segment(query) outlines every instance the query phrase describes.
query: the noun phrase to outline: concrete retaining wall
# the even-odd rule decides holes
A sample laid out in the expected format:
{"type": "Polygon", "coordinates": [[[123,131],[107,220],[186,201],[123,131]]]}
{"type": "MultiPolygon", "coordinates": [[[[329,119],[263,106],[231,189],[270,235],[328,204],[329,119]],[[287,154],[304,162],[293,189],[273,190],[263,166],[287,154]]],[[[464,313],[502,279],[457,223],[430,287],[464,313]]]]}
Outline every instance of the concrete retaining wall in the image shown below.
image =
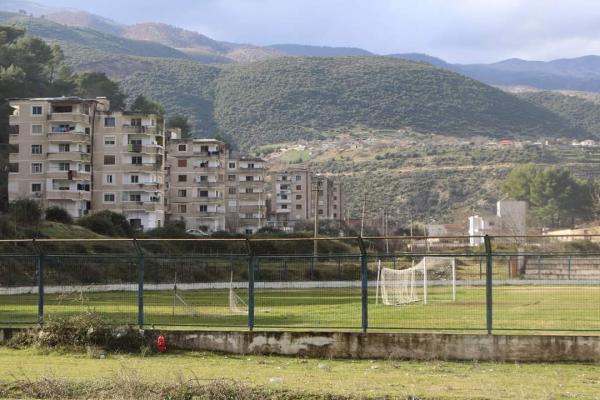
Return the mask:
{"type": "Polygon", "coordinates": [[[294,356],[333,358],[365,358],[429,360],[433,359],[452,360],[504,361],[535,362],[576,361],[583,362],[600,361],[600,336],[546,336],[500,335],[438,334],[406,333],[354,333],[286,332],[184,332],[180,331],[167,333],[167,340],[170,346],[180,349],[216,351],[239,354],[272,354],[294,356]]]}
{"type": "MultiPolygon", "coordinates": [[[[408,359],[415,360],[502,361],[533,362],[600,362],[600,336],[551,336],[444,334],[404,333],[370,333],[326,332],[250,332],[217,331],[165,331],[169,348],[182,350],[205,351],[214,351],[237,354],[255,354],[296,356],[320,358],[408,359]]],[[[20,329],[0,328],[0,345],[20,329]]],[[[159,331],[145,331],[153,338],[158,335],[159,331]]]]}

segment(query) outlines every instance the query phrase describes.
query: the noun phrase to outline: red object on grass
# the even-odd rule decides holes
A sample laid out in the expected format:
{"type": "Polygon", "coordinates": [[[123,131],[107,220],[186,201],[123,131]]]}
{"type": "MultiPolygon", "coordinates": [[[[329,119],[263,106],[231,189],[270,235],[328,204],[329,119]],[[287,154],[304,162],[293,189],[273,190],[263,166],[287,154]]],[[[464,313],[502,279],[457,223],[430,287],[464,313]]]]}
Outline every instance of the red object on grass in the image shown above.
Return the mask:
{"type": "Polygon", "coordinates": [[[165,353],[167,349],[166,338],[162,335],[157,336],[156,345],[158,352],[163,353],[165,353]]]}

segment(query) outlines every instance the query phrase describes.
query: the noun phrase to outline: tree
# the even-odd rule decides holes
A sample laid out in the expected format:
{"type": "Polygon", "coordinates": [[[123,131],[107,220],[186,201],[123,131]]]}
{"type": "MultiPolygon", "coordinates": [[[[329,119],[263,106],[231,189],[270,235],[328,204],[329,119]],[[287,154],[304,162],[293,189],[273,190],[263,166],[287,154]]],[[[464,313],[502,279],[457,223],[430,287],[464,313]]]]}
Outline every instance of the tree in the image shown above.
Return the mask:
{"type": "Polygon", "coordinates": [[[163,107],[158,103],[149,100],[142,95],[138,95],[135,99],[130,108],[131,111],[140,112],[146,114],[152,114],[163,115],[164,111],[163,107]]]}
{"type": "Polygon", "coordinates": [[[167,128],[179,128],[181,131],[181,138],[191,138],[191,127],[187,117],[179,114],[171,117],[167,120],[166,124],[167,128]]]}
{"type": "Polygon", "coordinates": [[[123,214],[116,213],[108,210],[105,210],[79,219],[78,224],[96,233],[108,236],[129,237],[133,234],[133,230],[129,223],[123,214]]]}
{"type": "Polygon", "coordinates": [[[10,217],[16,224],[30,226],[38,224],[42,216],[42,210],[38,202],[30,199],[19,199],[11,202],[9,206],[9,213],[10,217]]]}
{"type": "Polygon", "coordinates": [[[85,72],[80,74],[75,78],[78,86],[78,95],[85,98],[93,98],[102,96],[106,97],[110,100],[112,109],[124,109],[126,96],[121,90],[118,84],[107,77],[105,73],[97,72],[85,72]]]}
{"type": "Polygon", "coordinates": [[[593,187],[588,183],[573,178],[568,170],[557,167],[542,168],[531,164],[514,168],[505,180],[502,191],[513,199],[527,201],[532,212],[541,219],[549,222],[551,226],[559,226],[568,220],[573,226],[575,218],[590,219],[593,215],[593,187]]]}

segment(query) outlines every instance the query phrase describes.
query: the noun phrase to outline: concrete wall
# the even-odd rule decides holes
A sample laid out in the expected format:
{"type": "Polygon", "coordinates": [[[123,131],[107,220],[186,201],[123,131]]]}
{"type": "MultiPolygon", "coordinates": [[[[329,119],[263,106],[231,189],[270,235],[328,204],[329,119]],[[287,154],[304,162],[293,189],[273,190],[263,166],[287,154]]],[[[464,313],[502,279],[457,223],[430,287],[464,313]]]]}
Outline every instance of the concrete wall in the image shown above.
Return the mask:
{"type": "Polygon", "coordinates": [[[505,361],[534,362],[567,361],[600,361],[600,336],[547,336],[501,335],[433,334],[405,333],[367,333],[269,332],[167,332],[168,345],[178,349],[217,351],[239,354],[270,354],[330,358],[364,358],[428,360],[432,359],[453,360],[505,361]]]}
{"type": "MultiPolygon", "coordinates": [[[[297,356],[319,358],[407,359],[416,360],[495,361],[522,362],[600,362],[600,336],[560,336],[439,334],[407,333],[389,333],[299,332],[244,332],[222,331],[169,331],[165,333],[168,347],[172,349],[200,351],[213,351],[237,354],[255,354],[297,356]]],[[[0,328],[0,345],[8,340],[18,329],[0,328]]],[[[158,335],[159,331],[145,331],[153,338],[158,335]]]]}

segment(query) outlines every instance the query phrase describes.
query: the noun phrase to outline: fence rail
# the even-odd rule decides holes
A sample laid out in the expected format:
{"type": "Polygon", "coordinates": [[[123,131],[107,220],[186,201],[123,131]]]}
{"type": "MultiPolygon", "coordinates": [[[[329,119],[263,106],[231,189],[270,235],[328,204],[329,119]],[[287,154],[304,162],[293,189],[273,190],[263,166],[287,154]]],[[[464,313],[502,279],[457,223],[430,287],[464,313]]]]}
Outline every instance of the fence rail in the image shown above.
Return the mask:
{"type": "Polygon", "coordinates": [[[91,310],[101,314],[111,323],[137,325],[144,327],[184,327],[189,326],[240,329],[300,329],[449,331],[583,332],[600,335],[600,235],[574,236],[515,236],[479,237],[484,244],[473,246],[473,237],[397,237],[204,239],[36,239],[0,240],[0,325],[19,326],[43,324],[46,319],[71,315],[91,310]]]}

